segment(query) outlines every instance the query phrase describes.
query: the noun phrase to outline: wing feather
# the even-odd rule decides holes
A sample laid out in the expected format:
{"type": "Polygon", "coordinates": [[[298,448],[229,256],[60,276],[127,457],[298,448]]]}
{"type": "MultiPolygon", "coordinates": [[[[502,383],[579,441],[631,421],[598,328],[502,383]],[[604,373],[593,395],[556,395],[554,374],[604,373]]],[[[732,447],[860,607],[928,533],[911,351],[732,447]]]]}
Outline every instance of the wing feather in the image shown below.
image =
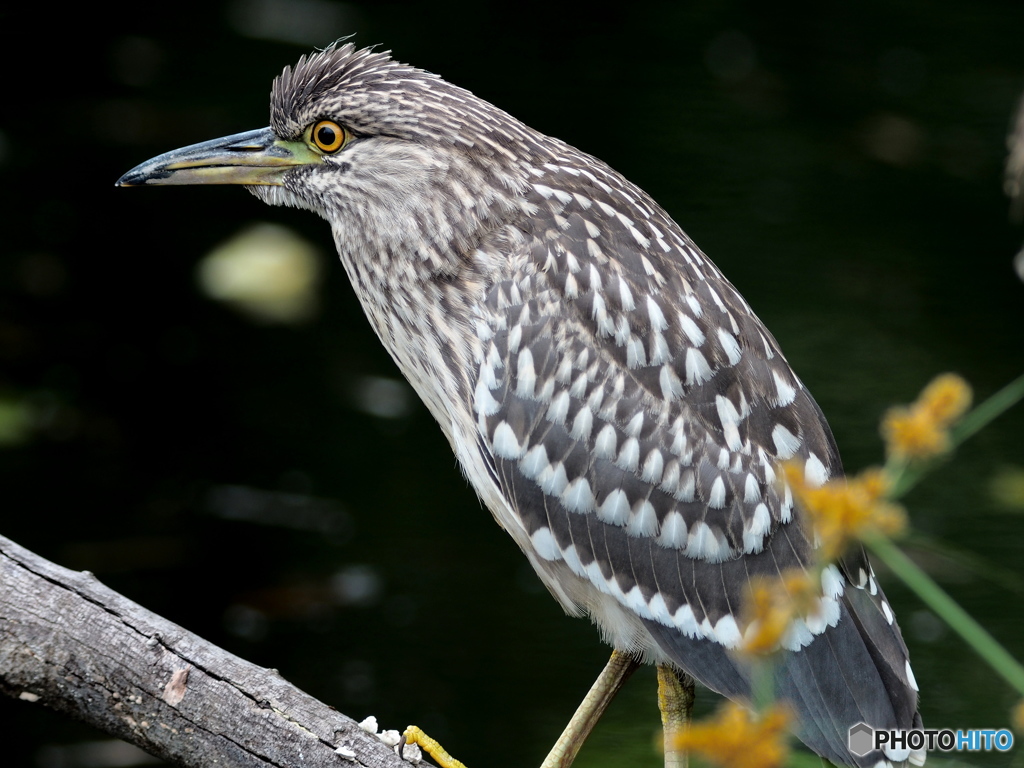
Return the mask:
{"type": "MultiPolygon", "coordinates": [[[[509,275],[491,287],[479,310],[482,348],[477,396],[478,428],[504,492],[529,535],[546,543],[533,559],[544,579],[568,571],[591,591],[569,591],[578,608],[593,612],[606,595],[646,628],[649,646],[716,691],[741,699],[749,696],[749,671],[727,651],[739,642],[738,614],[750,579],[779,575],[812,562],[813,546],[774,470],[779,460],[803,460],[808,478],[817,483],[841,471],[838,451],[820,409],[786,362],[774,339],[735,289],[676,225],[639,190],[593,164],[591,174],[539,173],[531,200],[538,212],[529,229],[542,235],[508,239],[523,245],[508,257],[509,275]]],[[[795,703],[802,715],[801,737],[824,755],[840,762],[856,761],[845,749],[845,731],[858,717],[875,725],[912,724],[917,702],[906,673],[906,650],[895,624],[886,620],[880,591],[872,597],[856,577],[871,570],[861,552],[841,563],[846,591],[832,599],[824,621],[797,623],[783,645],[794,650],[777,669],[777,690],[795,703]]]]}

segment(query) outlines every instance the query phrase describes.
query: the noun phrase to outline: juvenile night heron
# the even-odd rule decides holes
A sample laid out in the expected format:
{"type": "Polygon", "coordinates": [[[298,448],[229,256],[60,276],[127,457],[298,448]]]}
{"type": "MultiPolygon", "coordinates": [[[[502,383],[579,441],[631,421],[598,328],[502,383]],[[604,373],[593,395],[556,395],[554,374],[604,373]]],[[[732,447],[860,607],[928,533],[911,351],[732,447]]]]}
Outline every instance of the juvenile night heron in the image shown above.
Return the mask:
{"type": "MultiPolygon", "coordinates": [[[[801,462],[808,480],[817,484],[841,472],[839,453],[822,413],[745,300],[671,218],[648,195],[599,160],[525,125],[499,109],[434,75],[394,61],[389,55],[344,44],[303,58],[272,84],[270,127],[166,153],[126,173],[119,185],[242,184],[266,203],[310,209],[330,222],[341,261],[376,333],[442,428],[471,484],[497,520],[520,546],[545,585],[570,614],[589,614],[615,652],[581,717],[584,733],[637,659],[656,664],[666,690],[690,677],[741,703],[751,697],[751,668],[734,652],[745,630],[738,613],[749,580],[809,566],[815,553],[812,538],[774,468],[781,459],[801,462]]],[[[774,670],[776,692],[798,714],[797,734],[811,749],[834,762],[860,766],[908,760],[908,749],[854,755],[847,746],[848,729],[860,721],[877,728],[918,727],[917,688],[900,631],[863,551],[857,550],[823,572],[821,613],[791,626],[774,670]]],[[[549,764],[568,764],[575,749],[575,735],[554,752],[549,764]]]]}

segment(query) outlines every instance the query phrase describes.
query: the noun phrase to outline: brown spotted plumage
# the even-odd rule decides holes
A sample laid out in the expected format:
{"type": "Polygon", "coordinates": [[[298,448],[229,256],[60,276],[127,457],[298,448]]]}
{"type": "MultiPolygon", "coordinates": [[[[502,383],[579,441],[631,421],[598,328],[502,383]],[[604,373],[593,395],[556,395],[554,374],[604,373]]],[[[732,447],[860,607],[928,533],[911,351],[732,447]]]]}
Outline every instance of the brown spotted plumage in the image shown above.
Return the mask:
{"type": "MultiPolygon", "coordinates": [[[[270,130],[231,138],[233,152],[263,141],[273,153],[297,152],[316,122],[330,119],[350,133],[342,150],[295,163],[272,177],[246,175],[241,181],[266,202],[312,209],[331,223],[342,263],[375,331],[440,425],[474,488],[567,612],[590,615],[613,647],[683,671],[730,698],[750,698],[750,669],[732,652],[742,640],[739,606],[749,580],[809,565],[814,547],[788,489],[776,475],[780,460],[797,460],[812,484],[842,473],[838,451],[821,411],[745,300],[679,227],[649,196],[597,159],[530,128],[464,90],[380,53],[344,45],[303,58],[273,83],[270,130]]],[[[825,570],[821,613],[793,624],[782,643],[785,652],[776,668],[776,690],[799,714],[799,736],[816,752],[836,762],[862,766],[908,759],[906,750],[855,756],[847,748],[847,729],[861,720],[881,729],[919,725],[916,688],[902,637],[862,551],[825,570]]],[[[165,155],[126,175],[125,184],[175,183],[165,155]]]]}

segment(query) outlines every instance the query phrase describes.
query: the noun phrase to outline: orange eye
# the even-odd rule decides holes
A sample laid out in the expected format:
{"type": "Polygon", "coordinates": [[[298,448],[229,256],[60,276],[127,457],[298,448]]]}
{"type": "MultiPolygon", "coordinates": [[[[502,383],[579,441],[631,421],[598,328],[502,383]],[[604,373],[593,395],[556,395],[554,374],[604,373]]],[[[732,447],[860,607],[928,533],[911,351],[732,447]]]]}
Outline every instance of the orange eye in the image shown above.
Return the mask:
{"type": "Polygon", "coordinates": [[[335,153],[345,146],[350,136],[343,127],[332,121],[324,120],[314,124],[310,130],[310,138],[315,147],[325,153],[335,153]]]}

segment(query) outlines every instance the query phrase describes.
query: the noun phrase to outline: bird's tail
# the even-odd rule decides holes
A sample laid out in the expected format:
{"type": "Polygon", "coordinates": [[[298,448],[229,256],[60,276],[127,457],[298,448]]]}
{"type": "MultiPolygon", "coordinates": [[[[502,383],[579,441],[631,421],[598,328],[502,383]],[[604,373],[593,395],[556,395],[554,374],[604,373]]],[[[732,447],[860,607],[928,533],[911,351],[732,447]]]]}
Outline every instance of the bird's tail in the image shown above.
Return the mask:
{"type": "MultiPolygon", "coordinates": [[[[783,651],[774,663],[775,697],[788,703],[798,719],[796,734],[811,750],[837,764],[869,768],[885,762],[898,764],[908,760],[920,766],[924,759],[924,753],[911,754],[909,750],[872,750],[860,756],[850,748],[850,728],[862,722],[875,729],[907,730],[922,727],[917,708],[917,688],[909,665],[907,649],[887,603],[872,575],[860,586],[848,577],[846,590],[840,600],[840,620],[797,651],[783,651]]],[[[707,687],[731,699],[749,703],[751,694],[751,663],[720,645],[702,638],[690,638],[679,631],[655,622],[644,622],[661,648],[678,666],[707,687]]]]}

